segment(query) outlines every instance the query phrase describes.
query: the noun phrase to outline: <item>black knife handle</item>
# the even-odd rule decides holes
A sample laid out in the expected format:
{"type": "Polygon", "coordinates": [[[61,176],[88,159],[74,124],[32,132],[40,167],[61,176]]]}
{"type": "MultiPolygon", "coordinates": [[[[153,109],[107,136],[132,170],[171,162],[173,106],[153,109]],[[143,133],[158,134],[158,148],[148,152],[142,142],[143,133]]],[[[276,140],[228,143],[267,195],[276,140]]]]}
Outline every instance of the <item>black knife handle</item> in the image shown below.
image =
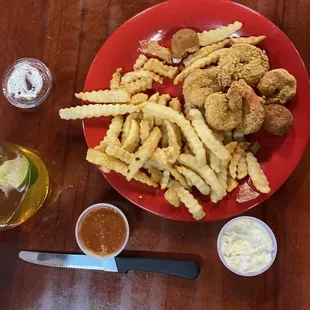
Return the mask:
{"type": "Polygon", "coordinates": [[[155,272],[165,274],[176,276],[189,279],[195,279],[199,274],[200,270],[199,266],[196,262],[192,261],[183,260],[163,259],[159,258],[127,257],[114,257],[118,268],[118,273],[126,273],[130,270],[138,270],[155,272]]]}

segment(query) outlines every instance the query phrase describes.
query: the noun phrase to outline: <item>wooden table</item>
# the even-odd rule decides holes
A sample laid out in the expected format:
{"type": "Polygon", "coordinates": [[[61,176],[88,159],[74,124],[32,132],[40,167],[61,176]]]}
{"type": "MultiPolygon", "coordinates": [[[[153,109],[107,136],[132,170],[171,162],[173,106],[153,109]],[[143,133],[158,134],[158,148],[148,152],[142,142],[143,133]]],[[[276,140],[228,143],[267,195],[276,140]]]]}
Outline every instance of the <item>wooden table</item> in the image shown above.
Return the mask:
{"type": "MultiPolygon", "coordinates": [[[[310,277],[308,271],[310,264],[310,228],[310,204],[309,200],[310,174],[309,147],[295,172],[281,189],[267,202],[249,213],[264,220],[274,231],[278,240],[278,257],[272,268],[262,276],[251,278],[244,278],[234,275],[221,264],[216,251],[216,238],[225,221],[207,224],[191,224],[169,221],[141,210],[127,202],[110,187],[95,167],[85,162],[86,147],[80,122],[67,122],[59,120],[58,109],[77,104],[72,93],[82,89],[88,69],[99,48],[113,31],[129,18],[160,1],[107,0],[91,0],[33,1],[8,0],[2,2],[0,14],[0,44],[1,48],[0,69],[1,74],[15,59],[28,56],[43,60],[51,70],[54,78],[54,87],[48,101],[40,110],[31,114],[22,112],[9,105],[1,94],[0,115],[0,139],[5,139],[38,150],[47,165],[52,183],[53,195],[36,215],[18,228],[0,233],[0,309],[52,310],[57,309],[155,309],[310,309],[310,277]],[[114,202],[127,211],[132,231],[127,250],[187,253],[197,254],[204,260],[200,276],[194,281],[145,272],[131,272],[127,275],[77,270],[45,268],[25,263],[16,257],[20,249],[62,252],[79,252],[74,236],[75,223],[79,215],[87,206],[100,201],[114,202]]],[[[306,64],[310,69],[310,2],[305,0],[255,0],[237,1],[262,13],[280,27],[295,44],[306,64]]]]}

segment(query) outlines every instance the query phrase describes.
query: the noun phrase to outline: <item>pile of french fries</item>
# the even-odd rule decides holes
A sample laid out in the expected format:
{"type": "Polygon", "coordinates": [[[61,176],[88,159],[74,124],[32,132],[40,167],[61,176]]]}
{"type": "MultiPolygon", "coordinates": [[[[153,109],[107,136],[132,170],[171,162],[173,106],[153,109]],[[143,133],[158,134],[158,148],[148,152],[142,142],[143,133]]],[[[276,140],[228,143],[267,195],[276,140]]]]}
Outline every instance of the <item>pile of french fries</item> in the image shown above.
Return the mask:
{"type": "Polygon", "coordinates": [[[186,102],[182,106],[179,98],[171,98],[169,94],[162,94],[156,93],[149,95],[144,92],[153,88],[153,83],[163,83],[164,78],[173,79],[179,74],[179,68],[171,65],[171,58],[166,48],[161,47],[156,41],[156,45],[144,43],[144,49],[151,49],[157,58],[149,58],[141,53],[137,59],[131,72],[123,73],[121,68],[116,69],[110,83],[110,89],[76,94],[77,98],[87,101],[91,104],[70,108],[59,110],[60,118],[68,120],[107,116],[113,116],[108,131],[98,146],[88,150],[86,159],[91,163],[100,167],[103,172],[108,173],[114,171],[124,176],[129,181],[133,179],[149,186],[162,188],[165,199],[173,206],[177,208],[183,203],[196,221],[202,219],[205,215],[203,208],[193,194],[194,187],[203,195],[210,196],[211,202],[216,203],[237,187],[239,181],[249,175],[255,188],[262,193],[268,193],[270,189],[268,181],[255,156],[259,148],[259,144],[246,142],[242,134],[229,132],[215,132],[209,127],[201,110],[186,102]]]}

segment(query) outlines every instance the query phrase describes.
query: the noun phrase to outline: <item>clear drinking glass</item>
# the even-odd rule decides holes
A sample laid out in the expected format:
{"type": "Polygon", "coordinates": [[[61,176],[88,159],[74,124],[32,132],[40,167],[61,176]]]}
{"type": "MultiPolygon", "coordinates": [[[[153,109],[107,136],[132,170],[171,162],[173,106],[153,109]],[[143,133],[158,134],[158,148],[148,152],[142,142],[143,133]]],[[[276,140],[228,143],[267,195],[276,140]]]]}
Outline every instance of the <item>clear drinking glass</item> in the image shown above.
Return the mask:
{"type": "Polygon", "coordinates": [[[34,214],[42,205],[47,196],[49,188],[49,179],[48,172],[43,162],[38,155],[28,149],[12,143],[0,141],[0,230],[9,229],[21,224],[34,214]]]}

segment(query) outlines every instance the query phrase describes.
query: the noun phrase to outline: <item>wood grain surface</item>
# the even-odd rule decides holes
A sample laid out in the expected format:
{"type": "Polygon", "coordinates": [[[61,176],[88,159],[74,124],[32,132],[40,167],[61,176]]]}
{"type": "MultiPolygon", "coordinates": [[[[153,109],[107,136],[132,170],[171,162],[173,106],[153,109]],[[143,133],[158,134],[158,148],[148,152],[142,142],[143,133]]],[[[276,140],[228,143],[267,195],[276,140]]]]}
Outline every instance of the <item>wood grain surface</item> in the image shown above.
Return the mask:
{"type": "MultiPolygon", "coordinates": [[[[48,167],[53,188],[53,194],[41,210],[32,218],[18,228],[0,233],[0,309],[42,309],[46,310],[63,309],[69,310],[88,309],[196,309],[310,309],[310,275],[308,270],[310,265],[310,203],[309,199],[310,179],[310,151],[309,146],[295,172],[281,189],[267,202],[248,213],[265,221],[275,232],[278,242],[278,256],[272,268],[262,276],[251,278],[244,278],[234,275],[221,264],[216,251],[216,238],[225,221],[208,224],[192,224],[169,221],[141,210],[127,202],[109,186],[95,167],[85,162],[86,147],[80,122],[67,122],[59,120],[58,109],[77,104],[72,93],[82,89],[88,69],[98,50],[111,33],[126,20],[160,1],[153,0],[7,0],[1,2],[0,19],[0,44],[1,48],[0,67],[1,74],[16,59],[27,56],[43,60],[49,66],[54,78],[54,87],[47,103],[35,113],[24,113],[9,105],[1,94],[0,101],[0,138],[38,150],[48,167]],[[64,252],[79,252],[74,236],[75,223],[79,215],[87,206],[102,201],[113,202],[121,207],[128,216],[132,232],[126,249],[136,251],[187,253],[198,255],[203,262],[200,276],[194,281],[145,272],[131,272],[127,275],[79,270],[45,268],[25,263],[17,258],[18,250],[30,250],[64,252]]],[[[300,53],[308,69],[310,69],[310,0],[244,0],[239,2],[260,12],[280,27],[293,42],[300,53]]]]}

